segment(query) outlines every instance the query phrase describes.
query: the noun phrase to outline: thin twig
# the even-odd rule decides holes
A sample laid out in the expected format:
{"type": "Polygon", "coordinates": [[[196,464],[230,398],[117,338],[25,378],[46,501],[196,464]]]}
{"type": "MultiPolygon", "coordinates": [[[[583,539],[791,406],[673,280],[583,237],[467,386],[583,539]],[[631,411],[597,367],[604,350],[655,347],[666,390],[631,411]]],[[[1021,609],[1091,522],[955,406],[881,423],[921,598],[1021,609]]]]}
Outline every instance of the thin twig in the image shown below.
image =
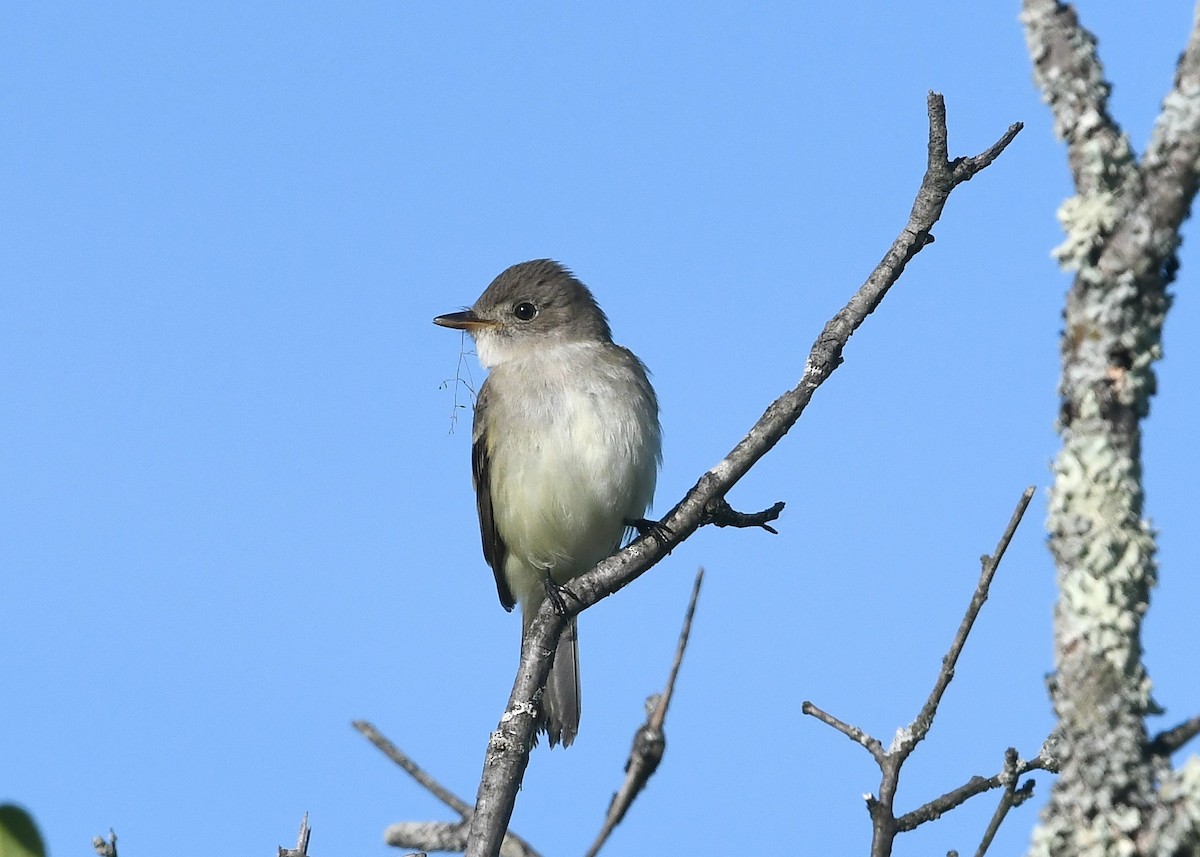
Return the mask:
{"type": "MultiPolygon", "coordinates": [[[[938,819],[947,812],[956,808],[971,798],[998,788],[1004,784],[1003,771],[991,777],[975,776],[962,785],[945,793],[896,819],[897,832],[904,832],[914,829],[924,823],[938,819]]],[[[1021,761],[1018,766],[1018,776],[1037,770],[1057,772],[1057,767],[1044,755],[1040,753],[1032,759],[1021,761]]]]}
{"type": "Polygon", "coordinates": [[[428,791],[462,817],[466,817],[472,812],[472,806],[436,781],[409,757],[384,736],[367,720],[352,721],[352,726],[428,791]]]}
{"type": "Polygon", "coordinates": [[[654,729],[662,731],[668,707],[673,696],[675,685],[689,640],[691,628],[705,571],[701,566],[697,572],[678,641],[674,659],[664,691],[660,696],[651,718],[647,725],[654,729]]]}
{"type": "MultiPolygon", "coordinates": [[[[458,822],[404,822],[390,825],[385,832],[385,841],[394,847],[415,848],[431,851],[444,851],[461,852],[465,850],[473,807],[437,781],[367,721],[359,720],[352,723],[354,728],[428,791],[460,816],[458,822]]],[[[516,857],[541,857],[532,845],[514,833],[506,832],[500,854],[516,857]]]]}
{"type": "MultiPolygon", "coordinates": [[[[1004,786],[1001,798],[983,835],[975,857],[984,857],[1009,810],[1025,798],[1018,799],[1018,770],[1019,758],[1015,748],[1009,748],[1006,752],[1002,775],[1004,786]]],[[[1026,782],[1021,793],[1027,796],[1032,794],[1033,780],[1026,782]]]]}
{"type": "Polygon", "coordinates": [[[697,573],[677,645],[674,659],[664,691],[647,701],[647,719],[637,731],[624,769],[626,776],[618,792],[613,795],[602,827],[592,845],[586,853],[586,857],[595,857],[616,827],[623,819],[632,803],[642,791],[662,760],[666,744],[664,728],[665,718],[690,635],[691,626],[705,570],[701,567],[697,573]]]}
{"type": "Polygon", "coordinates": [[[880,741],[867,733],[859,727],[849,724],[826,712],[810,701],[806,700],[802,703],[801,710],[803,714],[813,717],[840,732],[851,740],[867,749],[876,761],[882,763],[886,753],[880,741]]]}
{"type": "Polygon", "coordinates": [[[1200,734],[1200,715],[1185,721],[1170,729],[1159,733],[1152,741],[1149,748],[1152,754],[1158,756],[1169,756],[1184,746],[1193,738],[1200,734]]]}
{"type": "Polygon", "coordinates": [[[308,847],[311,834],[311,830],[308,823],[308,813],[306,812],[302,818],[296,848],[292,849],[278,848],[278,857],[308,857],[308,847]]]}
{"type": "Polygon", "coordinates": [[[901,768],[918,744],[928,733],[942,698],[953,678],[955,666],[981,608],[986,601],[997,569],[1034,494],[1035,487],[1031,486],[1022,493],[992,556],[981,557],[982,570],[974,592],[927,701],[911,724],[900,731],[889,749],[884,750],[878,741],[856,726],[847,723],[807,702],[802,706],[803,713],[815,717],[866,748],[880,767],[881,777],[878,795],[868,795],[866,801],[871,818],[873,831],[871,857],[886,857],[891,854],[895,836],[936,817],[972,796],[1002,784],[1003,773],[997,776],[995,784],[981,777],[975,777],[965,785],[914,812],[897,819],[894,814],[894,804],[901,768]]]}
{"type": "Polygon", "coordinates": [[[778,534],[777,530],[770,526],[768,522],[777,520],[786,504],[781,501],[776,503],[767,509],[756,513],[745,513],[736,511],[722,498],[718,498],[711,503],[709,508],[706,512],[706,519],[704,523],[713,525],[719,528],[729,527],[744,528],[759,527],[773,534],[778,534]]]}
{"type": "Polygon", "coordinates": [[[1035,486],[1029,486],[1022,495],[992,556],[981,557],[981,574],[972,598],[948,652],[944,658],[934,687],[917,717],[908,729],[903,731],[904,736],[897,750],[906,758],[919,742],[925,738],[931,727],[938,707],[953,677],[958,659],[981,609],[987,599],[991,583],[1001,560],[1035,492],[1035,486]]]}

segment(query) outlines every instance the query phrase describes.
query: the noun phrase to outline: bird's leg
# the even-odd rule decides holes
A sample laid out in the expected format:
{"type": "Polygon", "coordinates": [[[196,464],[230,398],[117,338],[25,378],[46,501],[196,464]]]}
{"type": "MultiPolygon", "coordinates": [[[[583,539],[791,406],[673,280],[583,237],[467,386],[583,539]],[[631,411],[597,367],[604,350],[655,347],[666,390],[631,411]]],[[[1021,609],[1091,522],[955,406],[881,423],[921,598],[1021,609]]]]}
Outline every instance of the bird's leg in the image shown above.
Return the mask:
{"type": "Polygon", "coordinates": [[[661,522],[643,518],[628,520],[625,522],[627,526],[634,528],[638,533],[639,537],[644,537],[649,534],[654,536],[657,541],[661,544],[665,544],[668,538],[674,534],[671,528],[661,522]]]}
{"type": "Polygon", "coordinates": [[[561,616],[566,614],[566,605],[564,597],[564,593],[578,602],[579,600],[573,593],[556,583],[551,576],[548,569],[542,582],[546,598],[551,604],[555,612],[561,616]]]}

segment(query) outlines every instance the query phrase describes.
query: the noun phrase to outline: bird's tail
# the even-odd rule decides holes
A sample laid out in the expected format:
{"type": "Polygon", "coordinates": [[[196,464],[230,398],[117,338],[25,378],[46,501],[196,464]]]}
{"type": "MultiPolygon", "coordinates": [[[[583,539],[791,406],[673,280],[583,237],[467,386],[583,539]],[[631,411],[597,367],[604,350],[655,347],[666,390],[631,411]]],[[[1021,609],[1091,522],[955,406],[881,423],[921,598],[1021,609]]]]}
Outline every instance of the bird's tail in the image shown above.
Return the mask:
{"type": "MultiPolygon", "coordinates": [[[[578,731],[580,716],[580,698],[576,619],[572,618],[560,637],[542,698],[542,720],[538,731],[545,731],[551,748],[559,743],[566,747],[571,745],[578,731]]],[[[522,611],[532,618],[536,611],[522,611]]],[[[528,633],[528,625],[524,625],[524,633],[528,633]]]]}

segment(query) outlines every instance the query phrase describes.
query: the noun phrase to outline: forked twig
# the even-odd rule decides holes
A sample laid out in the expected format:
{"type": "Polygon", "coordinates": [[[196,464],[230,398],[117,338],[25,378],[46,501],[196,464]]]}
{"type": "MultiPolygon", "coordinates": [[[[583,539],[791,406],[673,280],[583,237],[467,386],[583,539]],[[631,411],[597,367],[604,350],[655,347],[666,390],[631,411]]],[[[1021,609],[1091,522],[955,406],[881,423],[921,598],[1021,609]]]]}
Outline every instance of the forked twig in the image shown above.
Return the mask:
{"type": "Polygon", "coordinates": [[[1031,763],[1021,762],[1013,749],[1007,754],[1004,771],[992,778],[974,777],[965,785],[899,818],[894,815],[894,803],[901,768],[917,746],[928,734],[942,699],[953,678],[958,659],[988,594],[997,569],[1035,492],[1035,487],[1031,486],[1024,491],[994,552],[981,558],[981,573],[968,607],[942,664],[929,697],[912,723],[899,731],[891,746],[885,750],[880,741],[858,727],[837,718],[805,700],[801,712],[819,720],[867,749],[880,767],[881,779],[878,796],[868,795],[867,802],[873,829],[871,856],[878,857],[890,856],[896,835],[916,827],[959,805],[970,797],[1003,785],[1007,791],[980,846],[985,851],[1008,810],[1031,795],[1032,782],[1018,790],[1016,781],[1019,775],[1035,768],[1049,766],[1040,756],[1031,763]]]}
{"type": "MultiPolygon", "coordinates": [[[[460,816],[457,822],[402,822],[390,825],[384,833],[385,842],[395,847],[432,851],[464,852],[473,809],[471,805],[443,786],[366,720],[352,722],[354,728],[423,787],[460,816]]],[[[541,857],[527,841],[509,831],[503,840],[500,852],[505,857],[541,857]]]]}

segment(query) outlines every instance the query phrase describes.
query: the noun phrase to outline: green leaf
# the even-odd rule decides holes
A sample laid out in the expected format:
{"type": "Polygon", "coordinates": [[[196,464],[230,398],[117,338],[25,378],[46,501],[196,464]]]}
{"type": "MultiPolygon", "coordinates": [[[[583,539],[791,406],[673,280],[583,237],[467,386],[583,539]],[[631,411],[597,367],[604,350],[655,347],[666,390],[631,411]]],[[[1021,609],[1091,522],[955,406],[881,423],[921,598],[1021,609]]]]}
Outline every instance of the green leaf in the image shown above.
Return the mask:
{"type": "Polygon", "coordinates": [[[0,805],[0,857],[45,857],[46,852],[42,838],[32,818],[23,808],[10,804],[0,805]]]}

